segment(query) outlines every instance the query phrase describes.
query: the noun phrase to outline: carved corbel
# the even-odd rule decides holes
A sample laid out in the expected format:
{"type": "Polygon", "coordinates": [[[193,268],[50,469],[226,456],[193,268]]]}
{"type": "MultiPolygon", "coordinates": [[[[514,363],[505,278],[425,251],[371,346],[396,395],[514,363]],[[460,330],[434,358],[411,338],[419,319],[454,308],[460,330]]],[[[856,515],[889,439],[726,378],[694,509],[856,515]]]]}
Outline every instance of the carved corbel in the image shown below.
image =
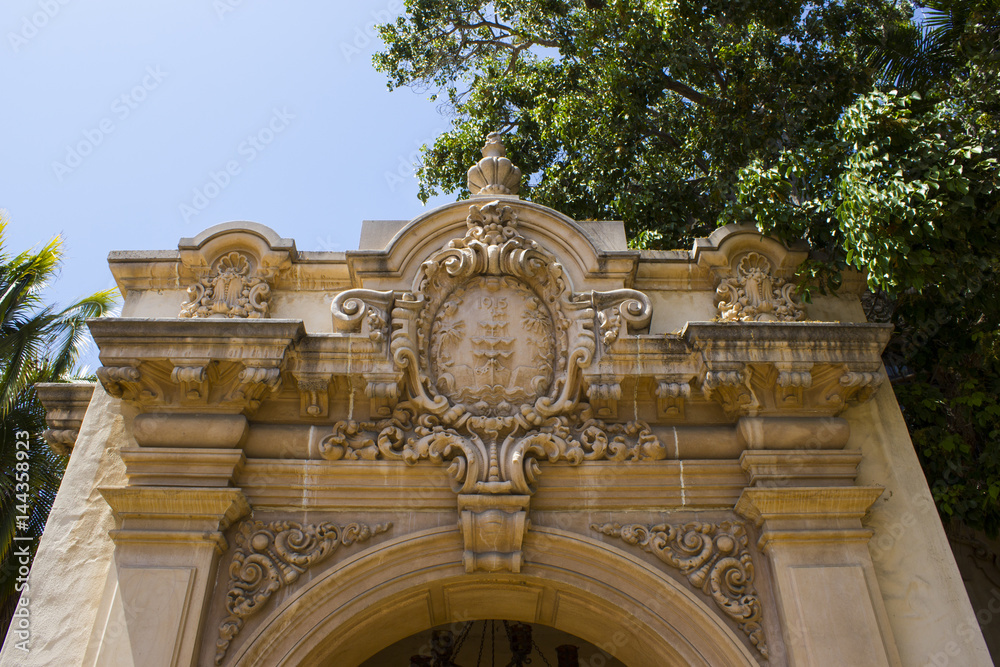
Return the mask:
{"type": "Polygon", "coordinates": [[[282,588],[292,584],[313,565],[326,559],[340,547],[367,541],[372,537],[391,528],[391,523],[370,525],[355,523],[341,526],[331,523],[316,525],[303,525],[293,521],[278,521],[267,523],[259,521],[247,521],[240,524],[236,537],[236,547],[229,569],[230,578],[226,606],[228,615],[220,625],[215,664],[221,664],[231,643],[249,618],[260,611],[274,594],[282,588]]]}
{"type": "Polygon", "coordinates": [[[594,378],[587,387],[586,394],[596,417],[602,419],[616,419],[618,415],[618,403],[621,398],[622,392],[620,383],[613,378],[602,378],[594,378]]]}
{"type": "Polygon", "coordinates": [[[652,313],[652,306],[649,297],[643,293],[632,289],[621,289],[605,292],[592,292],[591,297],[594,310],[597,316],[597,322],[601,340],[605,347],[610,347],[624,331],[632,333],[648,328],[652,313]]]}
{"type": "Polygon", "coordinates": [[[394,292],[363,289],[352,289],[339,293],[333,300],[331,306],[334,327],[337,331],[347,333],[359,331],[378,344],[384,343],[388,335],[389,323],[389,314],[392,309],[394,300],[394,292]]]}
{"type": "Polygon", "coordinates": [[[527,516],[530,495],[473,495],[463,494],[458,497],[461,530],[465,547],[463,560],[467,574],[477,571],[496,572],[500,571],[519,572],[523,563],[522,541],[530,523],[527,516]]]}
{"type": "Polygon", "coordinates": [[[370,409],[372,417],[390,417],[399,399],[399,384],[402,374],[392,373],[390,374],[367,374],[368,381],[365,387],[365,394],[370,400],[370,409]]]}
{"type": "Polygon", "coordinates": [[[274,368],[247,366],[239,372],[236,385],[229,396],[228,400],[243,404],[251,410],[257,410],[265,397],[278,391],[281,385],[281,372],[279,368],[274,368]]]}
{"type": "Polygon", "coordinates": [[[180,395],[183,401],[205,404],[208,399],[209,387],[208,370],[205,365],[188,366],[178,365],[171,372],[171,381],[180,386],[180,395]]]}
{"type": "Polygon", "coordinates": [[[96,369],[96,374],[102,385],[111,396],[129,401],[136,401],[154,398],[156,394],[143,386],[143,376],[136,366],[103,366],[96,369]]]}
{"type": "Polygon", "coordinates": [[[711,370],[706,371],[701,388],[704,395],[707,399],[716,401],[722,406],[728,416],[733,417],[748,409],[752,409],[757,402],[749,385],[749,369],[711,370]]]}
{"type": "Polygon", "coordinates": [[[690,396],[691,388],[690,384],[687,380],[679,378],[659,378],[654,393],[657,399],[657,414],[660,419],[683,420],[684,416],[685,400],[690,396]]]}
{"type": "Polygon", "coordinates": [[[809,368],[795,367],[784,368],[779,367],[776,382],[775,398],[778,407],[797,408],[802,407],[804,399],[803,394],[812,384],[812,375],[809,368]]]}
{"type": "Polygon", "coordinates": [[[326,417],[329,412],[329,396],[330,376],[326,374],[303,374],[295,373],[300,399],[300,416],[306,418],[319,418],[326,417]]]}
{"type": "Polygon", "coordinates": [[[822,399],[827,405],[837,407],[841,409],[868,401],[885,380],[886,376],[882,370],[876,371],[845,371],[841,373],[827,373],[824,378],[825,383],[820,386],[822,399]]]}

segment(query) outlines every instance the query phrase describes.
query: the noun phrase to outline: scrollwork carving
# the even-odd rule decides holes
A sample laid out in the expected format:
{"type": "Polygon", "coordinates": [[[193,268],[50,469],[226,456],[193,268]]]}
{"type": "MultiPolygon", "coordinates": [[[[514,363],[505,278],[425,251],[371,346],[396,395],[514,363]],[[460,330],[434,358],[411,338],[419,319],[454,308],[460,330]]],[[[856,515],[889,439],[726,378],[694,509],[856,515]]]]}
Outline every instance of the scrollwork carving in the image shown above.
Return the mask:
{"type": "Polygon", "coordinates": [[[214,270],[210,275],[202,277],[187,290],[189,300],[182,305],[179,317],[186,318],[198,318],[218,316],[253,319],[267,317],[269,313],[270,286],[264,276],[252,275],[251,260],[242,253],[233,250],[219,259],[214,270]]]}
{"type": "Polygon", "coordinates": [[[448,463],[455,491],[466,493],[533,493],[539,477],[538,461],[564,462],[574,465],[593,460],[625,461],[652,461],[666,458],[666,449],[644,421],[611,424],[592,418],[582,409],[571,418],[564,416],[542,418],[530,423],[521,415],[506,418],[466,416],[462,429],[447,427],[430,414],[416,417],[412,404],[401,404],[391,418],[375,422],[341,421],[334,425],[333,432],[320,442],[320,452],[327,460],[402,460],[410,464],[423,460],[448,463]]]}
{"type": "Polygon", "coordinates": [[[363,326],[372,342],[380,343],[384,341],[388,333],[388,316],[394,300],[394,293],[390,291],[382,291],[363,289],[352,289],[339,293],[333,300],[331,305],[334,327],[341,332],[359,331],[363,326]]]}
{"type": "Polygon", "coordinates": [[[761,254],[750,251],[739,263],[736,270],[736,276],[723,279],[717,289],[717,295],[720,300],[717,307],[720,313],[720,320],[725,322],[746,321],[797,321],[804,318],[803,308],[794,302],[794,294],[795,286],[782,279],[773,277],[771,262],[761,254]]]}
{"type": "Polygon", "coordinates": [[[617,523],[591,524],[592,529],[605,535],[618,538],[627,544],[639,547],[655,556],[665,564],[681,571],[692,585],[710,597],[724,614],[736,623],[764,658],[769,656],[761,623],[762,606],[754,587],[754,566],[748,548],[748,539],[744,526],[736,522],[707,523],[692,522],[680,525],[666,523],[649,526],[639,524],[623,525],[617,523]]]}
{"type": "Polygon", "coordinates": [[[226,606],[228,614],[220,626],[215,665],[221,664],[231,643],[249,618],[260,611],[274,593],[283,587],[293,584],[311,566],[326,559],[340,547],[366,541],[373,536],[386,531],[391,527],[391,523],[370,525],[355,523],[339,526],[335,524],[305,525],[292,521],[278,521],[267,523],[259,521],[246,521],[239,526],[236,538],[236,547],[229,568],[230,575],[226,606]]]}

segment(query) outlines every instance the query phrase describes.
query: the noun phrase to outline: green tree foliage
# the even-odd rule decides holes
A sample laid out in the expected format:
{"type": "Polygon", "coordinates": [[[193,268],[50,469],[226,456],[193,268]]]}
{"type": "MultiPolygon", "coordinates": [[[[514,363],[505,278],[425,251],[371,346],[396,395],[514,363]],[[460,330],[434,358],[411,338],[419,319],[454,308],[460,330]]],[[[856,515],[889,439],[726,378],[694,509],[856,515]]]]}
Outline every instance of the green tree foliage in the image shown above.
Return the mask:
{"type": "Polygon", "coordinates": [[[493,130],[505,131],[508,151],[531,178],[525,196],[583,219],[623,218],[636,246],[678,247],[726,222],[748,222],[785,241],[806,239],[815,250],[801,271],[803,291],[836,289],[846,267],[866,271],[872,291],[891,306],[896,333],[885,358],[941,513],[995,534],[1000,526],[1000,313],[996,285],[1000,249],[998,169],[1000,42],[999,0],[934,0],[916,7],[902,0],[762,1],[617,0],[545,1],[407,0],[407,15],[380,29],[386,47],[374,60],[393,86],[431,89],[454,125],[425,150],[419,172],[422,198],[441,191],[464,193],[465,167],[476,160],[483,135],[493,130]]]}
{"type": "Polygon", "coordinates": [[[51,451],[41,436],[45,428],[44,409],[34,392],[34,383],[72,380],[85,334],[85,319],[104,315],[115,303],[115,290],[99,292],[60,310],[44,304],[41,293],[56,274],[61,256],[61,241],[57,237],[39,250],[31,250],[12,255],[7,252],[4,241],[8,220],[0,214],[0,423],[0,589],[0,629],[5,630],[19,595],[17,588],[20,560],[14,551],[28,545],[32,557],[60,484],[66,461],[51,451]],[[15,536],[31,539],[15,543],[15,536]],[[26,522],[18,522],[21,516],[29,517],[26,522]]]}

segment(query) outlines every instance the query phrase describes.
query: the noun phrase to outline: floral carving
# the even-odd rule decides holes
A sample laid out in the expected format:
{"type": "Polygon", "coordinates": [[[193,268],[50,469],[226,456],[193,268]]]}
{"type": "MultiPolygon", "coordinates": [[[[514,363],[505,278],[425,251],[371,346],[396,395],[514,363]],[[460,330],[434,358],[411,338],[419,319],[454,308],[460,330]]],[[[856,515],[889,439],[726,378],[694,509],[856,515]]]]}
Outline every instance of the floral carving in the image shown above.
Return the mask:
{"type": "Polygon", "coordinates": [[[218,262],[214,274],[201,278],[187,290],[189,301],[183,304],[178,317],[185,318],[199,318],[217,316],[254,319],[268,316],[269,308],[270,287],[263,277],[251,275],[251,262],[244,254],[235,251],[223,256],[218,262]]]}
{"type": "Polygon", "coordinates": [[[692,522],[680,525],[666,523],[649,526],[639,524],[621,525],[617,523],[593,524],[590,528],[605,535],[619,538],[627,544],[637,546],[650,553],[669,566],[680,570],[691,584],[710,597],[726,616],[736,622],[763,657],[768,658],[768,651],[761,625],[762,607],[754,587],[754,566],[747,548],[748,540],[744,526],[736,522],[709,523],[692,522]]]}
{"type": "Polygon", "coordinates": [[[352,523],[342,527],[332,523],[316,525],[303,525],[293,521],[278,521],[267,523],[259,521],[246,521],[240,525],[236,538],[237,545],[229,568],[230,580],[226,605],[228,614],[220,626],[215,663],[220,665],[232,641],[242,628],[248,618],[259,612],[276,591],[295,582],[311,566],[326,559],[342,545],[349,546],[357,542],[363,542],[391,527],[391,523],[369,525],[352,523]]]}
{"type": "Polygon", "coordinates": [[[721,300],[718,306],[721,321],[797,321],[803,319],[804,315],[802,308],[793,301],[794,286],[781,279],[772,276],[772,267],[770,261],[759,253],[749,252],[739,263],[736,276],[723,279],[717,290],[717,295],[721,300]]]}

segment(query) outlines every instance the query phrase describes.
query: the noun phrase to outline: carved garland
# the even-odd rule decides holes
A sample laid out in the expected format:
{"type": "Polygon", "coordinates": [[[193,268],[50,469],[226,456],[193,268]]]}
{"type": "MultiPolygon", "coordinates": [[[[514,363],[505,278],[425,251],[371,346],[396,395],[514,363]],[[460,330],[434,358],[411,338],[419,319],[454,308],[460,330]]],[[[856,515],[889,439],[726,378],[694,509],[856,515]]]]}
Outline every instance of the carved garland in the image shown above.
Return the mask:
{"type": "Polygon", "coordinates": [[[339,422],[320,447],[325,459],[402,459],[410,463],[423,459],[448,463],[457,493],[528,494],[534,491],[539,458],[576,464],[589,459],[662,459],[667,453],[643,422],[609,426],[594,420],[588,405],[579,403],[583,384],[582,371],[592,363],[597,347],[596,329],[604,346],[612,345],[623,329],[647,327],[652,311],[646,295],[630,289],[575,294],[562,266],[551,253],[519,233],[516,209],[499,201],[470,206],[465,236],[452,240],[423,263],[408,294],[355,289],[337,295],[332,306],[335,324],[343,330],[377,332],[389,322],[389,350],[396,368],[403,372],[406,395],[389,420],[365,423],[339,422]]]}
{"type": "Polygon", "coordinates": [[[215,665],[221,664],[232,641],[242,628],[248,618],[259,612],[276,591],[295,582],[310,566],[327,558],[340,547],[366,541],[375,535],[387,531],[393,524],[388,523],[371,526],[354,522],[342,527],[332,523],[316,525],[303,525],[293,521],[279,521],[267,523],[259,521],[246,521],[240,525],[236,538],[237,547],[229,568],[230,580],[226,606],[229,613],[220,626],[215,665]]]}
{"type": "Polygon", "coordinates": [[[735,621],[764,658],[768,658],[768,651],[761,625],[762,607],[753,585],[754,566],[747,548],[748,540],[744,526],[735,522],[723,522],[718,524],[693,522],[682,525],[662,524],[646,526],[640,524],[622,525],[616,523],[592,524],[590,528],[605,535],[619,538],[627,544],[640,547],[671,567],[679,569],[693,586],[712,598],[721,611],[729,618],[735,621]]]}

